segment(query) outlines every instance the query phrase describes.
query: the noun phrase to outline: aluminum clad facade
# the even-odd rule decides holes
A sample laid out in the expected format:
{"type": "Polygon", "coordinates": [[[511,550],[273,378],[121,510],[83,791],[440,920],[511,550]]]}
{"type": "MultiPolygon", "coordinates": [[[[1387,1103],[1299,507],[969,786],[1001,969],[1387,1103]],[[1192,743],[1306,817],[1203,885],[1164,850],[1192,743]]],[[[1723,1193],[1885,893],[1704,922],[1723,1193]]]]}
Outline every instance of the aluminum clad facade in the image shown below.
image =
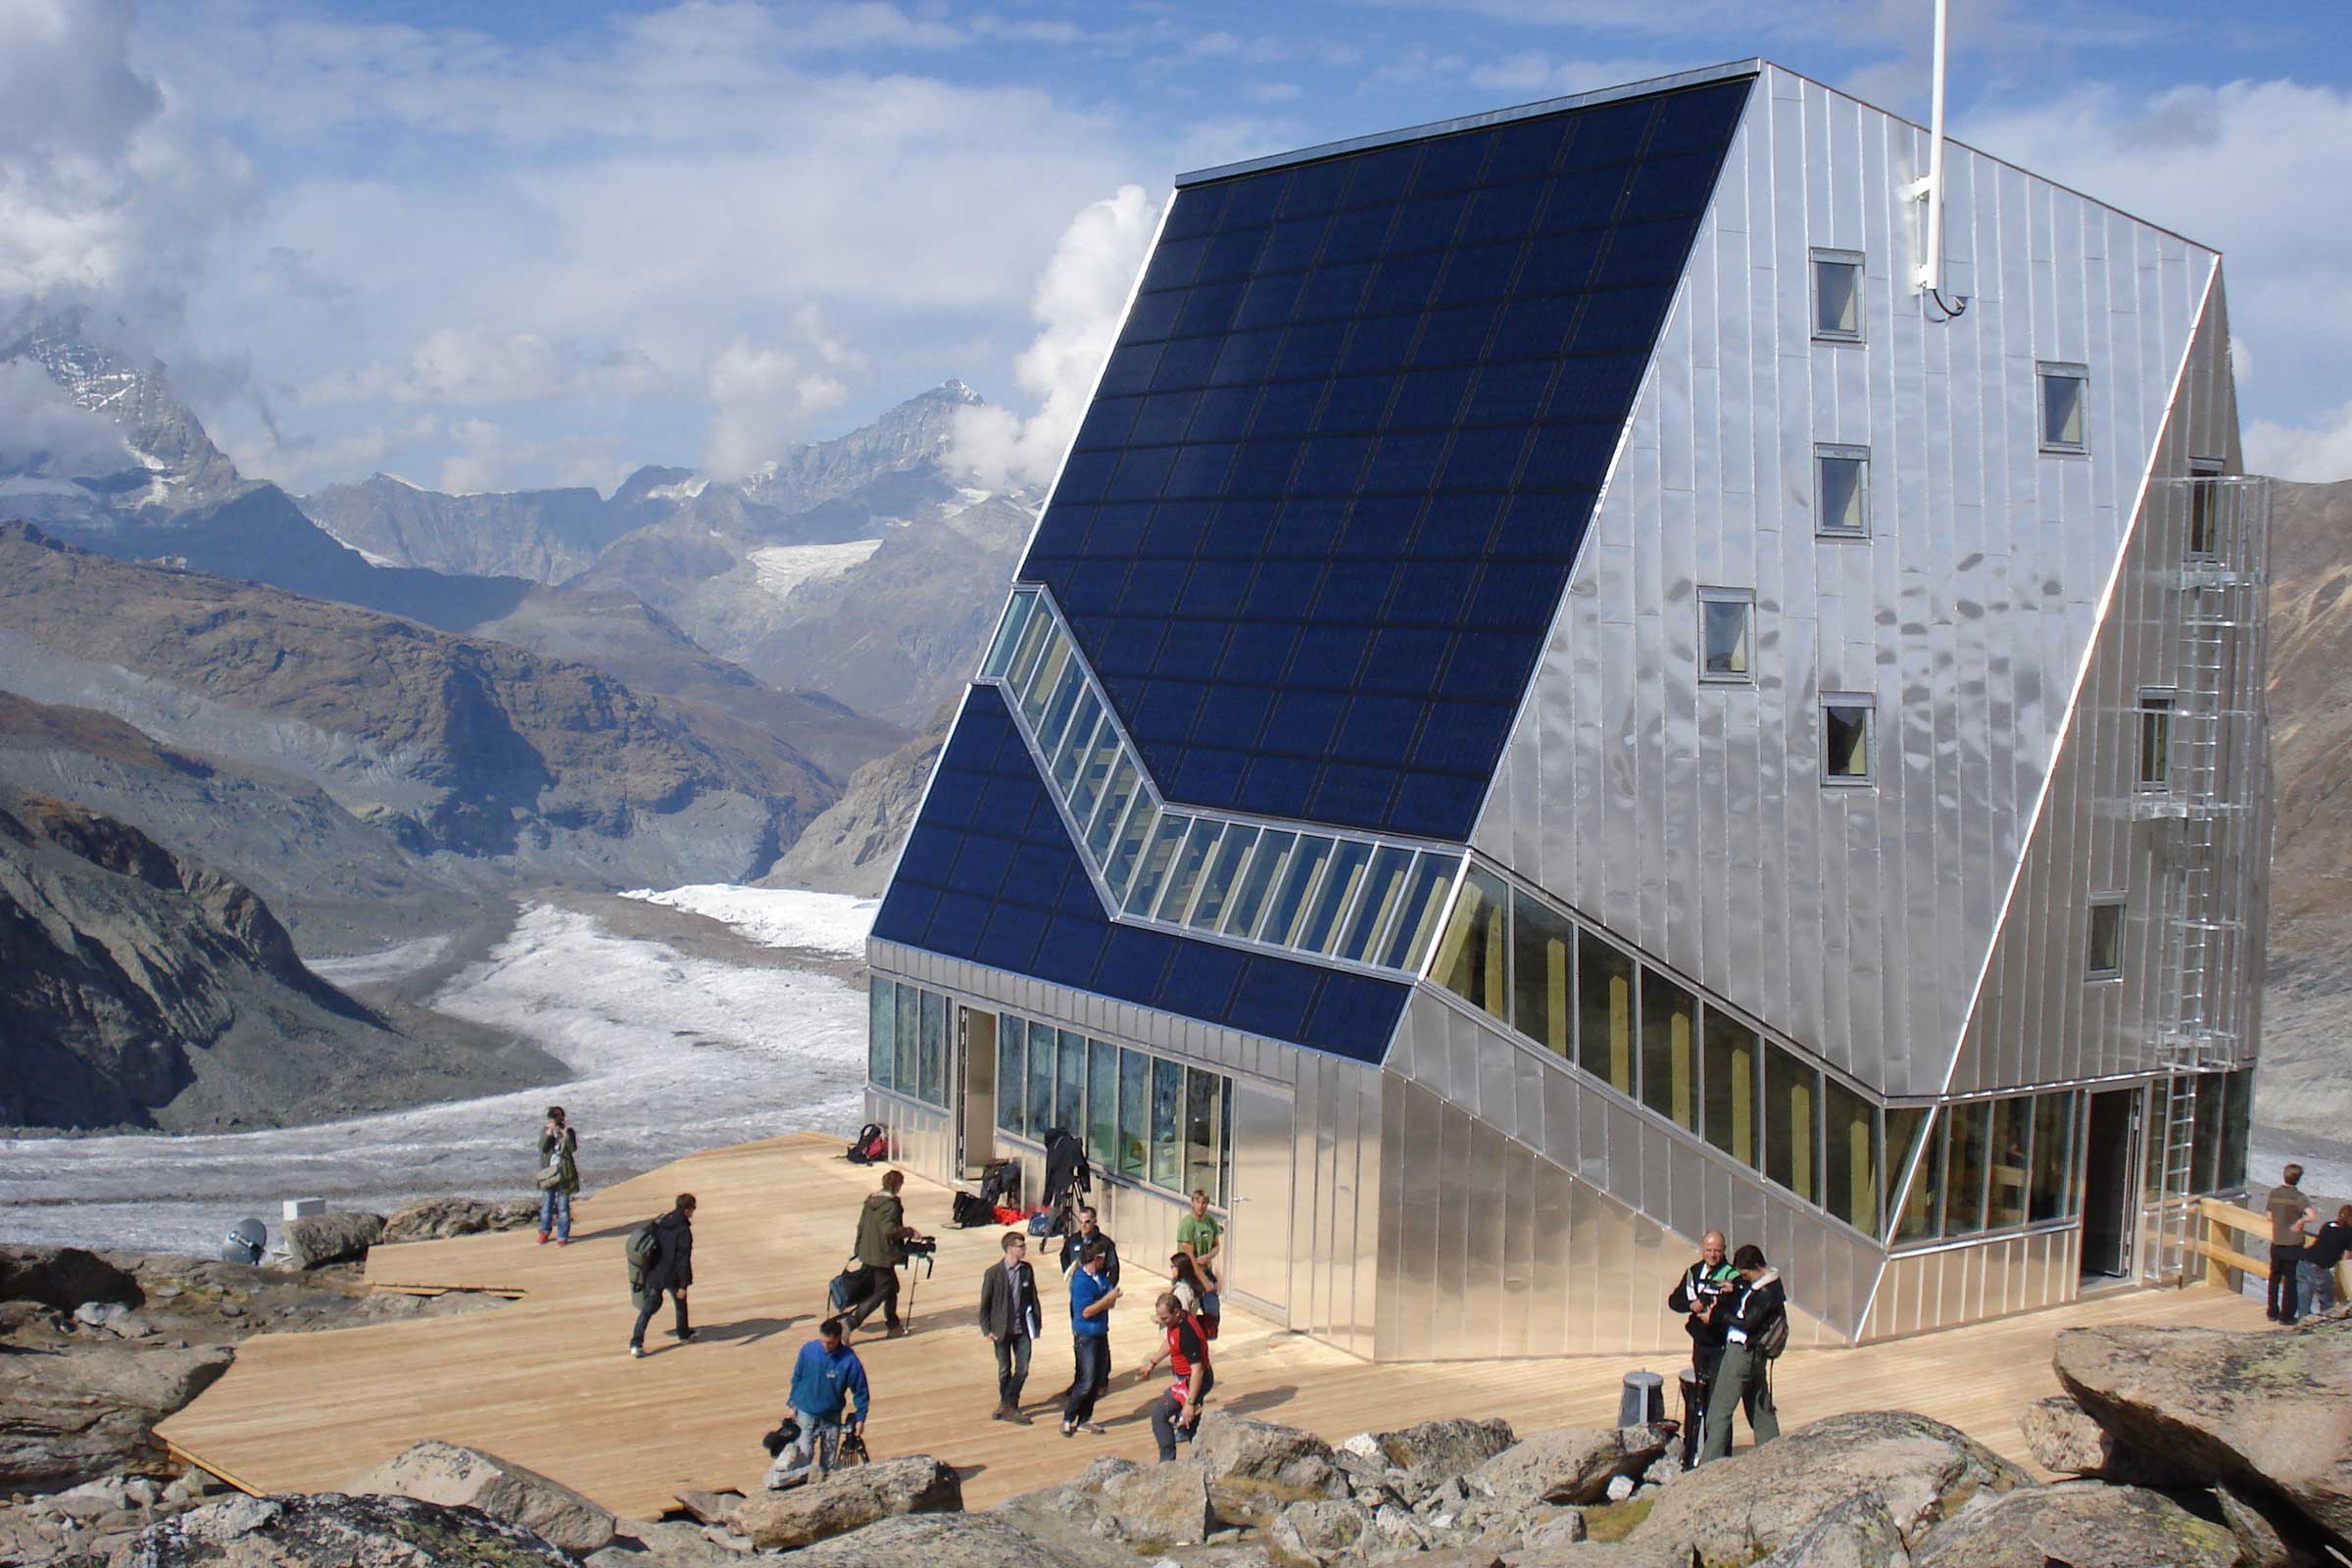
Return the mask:
{"type": "Polygon", "coordinates": [[[1903,192],[1925,161],[1925,131],[1793,74],[1768,67],[1734,143],[1621,455],[1473,840],[1477,848],[1886,1095],[1934,1095],[1943,1089],[2192,333],[2218,264],[2214,254],[1976,152],[1948,148],[1947,290],[1970,301],[1960,318],[1940,321],[1907,281],[1918,258],[1919,208],[1903,192]],[[1710,685],[1699,680],[1695,591],[1704,585],[1754,590],[1753,683],[1710,685]],[[1876,703],[1875,782],[1863,789],[1822,783],[1822,694],[1856,693],[1876,703]],[[1858,538],[1817,534],[1814,459],[1822,444],[1868,449],[1869,534],[1858,538]],[[2086,456],[2039,450],[2036,367],[2048,361],[2091,368],[2086,456]],[[1820,250],[1859,255],[1863,273],[1860,342],[1816,340],[1809,270],[1820,250]]]}

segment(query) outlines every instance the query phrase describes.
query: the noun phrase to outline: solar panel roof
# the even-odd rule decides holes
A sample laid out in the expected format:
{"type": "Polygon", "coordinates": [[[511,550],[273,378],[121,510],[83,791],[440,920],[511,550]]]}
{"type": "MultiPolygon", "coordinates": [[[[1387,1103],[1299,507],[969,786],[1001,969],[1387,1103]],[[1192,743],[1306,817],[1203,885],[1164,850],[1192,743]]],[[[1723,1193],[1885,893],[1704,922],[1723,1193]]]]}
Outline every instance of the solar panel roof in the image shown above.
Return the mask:
{"type": "Polygon", "coordinates": [[[1564,585],[1752,78],[1740,77],[1216,179],[1181,189],[1020,575],[1049,585],[1162,792],[1179,803],[1465,841],[1564,585]]]}
{"type": "Polygon", "coordinates": [[[998,688],[975,685],[966,702],[873,927],[872,936],[1368,1062],[1382,1058],[1405,1001],[1405,985],[1110,921],[998,688]]]}

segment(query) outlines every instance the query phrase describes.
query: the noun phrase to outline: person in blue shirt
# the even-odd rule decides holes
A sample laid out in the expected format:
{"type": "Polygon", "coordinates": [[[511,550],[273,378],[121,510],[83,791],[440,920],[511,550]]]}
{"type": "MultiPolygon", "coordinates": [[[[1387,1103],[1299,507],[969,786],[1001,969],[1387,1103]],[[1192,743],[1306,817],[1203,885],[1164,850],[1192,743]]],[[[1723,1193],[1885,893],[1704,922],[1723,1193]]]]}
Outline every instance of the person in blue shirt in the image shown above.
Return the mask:
{"type": "Polygon", "coordinates": [[[794,1365],[789,1397],[801,1430],[798,1440],[778,1453],[765,1481],[769,1490],[781,1490],[823,1475],[833,1469],[843,1432],[861,1434],[870,1410],[870,1390],[865,1372],[856,1352],[845,1342],[842,1320],[828,1317],[818,1326],[819,1339],[804,1345],[794,1365]]]}
{"type": "Polygon", "coordinates": [[[1103,1241],[1090,1242],[1082,1251],[1079,1269],[1072,1275],[1069,1294],[1075,1364],[1073,1383],[1064,1397],[1061,1433],[1066,1439],[1081,1429],[1098,1435],[1105,1429],[1092,1420],[1096,1402],[1108,1385],[1110,1358],[1107,1336],[1109,1313],[1121,1295],[1106,1273],[1111,1250],[1103,1241]]]}

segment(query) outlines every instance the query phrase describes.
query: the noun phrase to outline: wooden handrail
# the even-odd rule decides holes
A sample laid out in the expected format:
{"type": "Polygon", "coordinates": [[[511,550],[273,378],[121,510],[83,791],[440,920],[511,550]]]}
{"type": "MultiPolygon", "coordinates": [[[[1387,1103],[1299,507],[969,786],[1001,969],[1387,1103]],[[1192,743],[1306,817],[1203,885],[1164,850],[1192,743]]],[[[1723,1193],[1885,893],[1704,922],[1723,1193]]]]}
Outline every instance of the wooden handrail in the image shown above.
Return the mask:
{"type": "Polygon", "coordinates": [[[2198,1200],[2200,1212],[2204,1218],[2239,1232],[2258,1236],[2267,1247],[2272,1233],[2272,1223],[2269,1216],[2217,1199],[2205,1198],[2198,1200]]]}

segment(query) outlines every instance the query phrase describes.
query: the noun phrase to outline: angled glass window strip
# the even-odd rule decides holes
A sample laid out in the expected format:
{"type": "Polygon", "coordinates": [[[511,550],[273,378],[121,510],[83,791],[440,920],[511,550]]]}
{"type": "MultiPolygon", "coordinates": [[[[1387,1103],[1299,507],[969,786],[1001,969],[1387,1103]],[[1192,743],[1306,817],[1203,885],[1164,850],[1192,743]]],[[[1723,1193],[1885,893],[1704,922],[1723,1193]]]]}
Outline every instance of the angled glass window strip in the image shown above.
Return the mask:
{"type": "Polygon", "coordinates": [[[1180,924],[1185,920],[1200,883],[1201,870],[1224,823],[1204,817],[1194,821],[1182,847],[1175,857],[1155,916],[1164,921],[1180,924]]]}
{"type": "Polygon", "coordinates": [[[1140,775],[1134,760],[1123,749],[1117,757],[1101,802],[1086,832],[1086,846],[1096,865],[1105,864],[1112,840],[1131,802],[1137,794],[1140,775]]]}
{"type": "Polygon", "coordinates": [[[1228,935],[1245,938],[1253,936],[1276,877],[1283,871],[1298,836],[1287,830],[1267,829],[1260,837],[1254,854],[1230,902],[1223,931],[1228,935]]]}
{"type": "Polygon", "coordinates": [[[1091,691],[1084,678],[1082,662],[1074,657],[1064,661],[1052,692],[1044,705],[1043,715],[1037,726],[1037,738],[1041,754],[1050,759],[1064,736],[1069,721],[1082,696],[1091,691]]]}
{"type": "Polygon", "coordinates": [[[1458,854],[1424,851],[1418,856],[1407,884],[1401,913],[1389,938],[1384,959],[1388,965],[1418,972],[1429,951],[1462,858],[1458,854]]]}
{"type": "Polygon", "coordinates": [[[1197,929],[1213,930],[1218,928],[1245,861],[1261,831],[1253,826],[1237,823],[1230,826],[1219,841],[1215,854],[1209,863],[1188,923],[1197,929]]]}
{"type": "Polygon", "coordinates": [[[1127,882],[1139,861],[1142,850],[1157,824],[1158,808],[1148,793],[1139,792],[1104,863],[1104,878],[1114,900],[1124,901],[1127,882]]]}
{"type": "Polygon", "coordinates": [[[1126,914],[1149,918],[1156,904],[1174,858],[1193,822],[1191,816],[1169,812],[1161,815],[1143,855],[1123,905],[1126,914]]]}
{"type": "Polygon", "coordinates": [[[1055,630],[1054,616],[1050,613],[1032,613],[1023,628],[1015,651],[1005,669],[1004,678],[1010,691],[1009,695],[1017,695],[1024,687],[1035,666],[1048,635],[1055,630]]]}
{"type": "Polygon", "coordinates": [[[1343,841],[1337,846],[1330,864],[1310,904],[1308,914],[1297,937],[1296,945],[1311,953],[1328,954],[1343,917],[1359,892],[1371,855],[1369,846],[1353,841],[1343,841]]]}
{"type": "Polygon", "coordinates": [[[1091,688],[1083,692],[1058,753],[1048,751],[1052,780],[1065,798],[1075,778],[1079,764],[1091,746],[1102,712],[1102,706],[1091,688]]]}
{"type": "Polygon", "coordinates": [[[1072,817],[1081,824],[1088,822],[1104,784],[1113,760],[1121,753],[1115,727],[1105,715],[1078,767],[1070,788],[1069,805],[1072,817]]]}
{"type": "Polygon", "coordinates": [[[1033,732],[1037,732],[1055,682],[1071,662],[1073,645],[1056,625],[1049,633],[1046,646],[1021,694],[1020,710],[1033,732]]]}
{"type": "Polygon", "coordinates": [[[996,637],[982,667],[982,678],[991,680],[1003,678],[1011,663],[1039,596],[1035,591],[1015,592],[1008,603],[996,637]]]}
{"type": "Polygon", "coordinates": [[[1334,848],[1334,839],[1316,836],[1301,836],[1267,912],[1259,940],[1282,946],[1291,946],[1303,921],[1309,896],[1334,848]]]}
{"type": "Polygon", "coordinates": [[[1352,961],[1364,961],[1376,956],[1378,939],[1385,933],[1399,904],[1413,858],[1412,852],[1397,846],[1383,846],[1374,854],[1363,891],[1332,955],[1352,961]]]}

